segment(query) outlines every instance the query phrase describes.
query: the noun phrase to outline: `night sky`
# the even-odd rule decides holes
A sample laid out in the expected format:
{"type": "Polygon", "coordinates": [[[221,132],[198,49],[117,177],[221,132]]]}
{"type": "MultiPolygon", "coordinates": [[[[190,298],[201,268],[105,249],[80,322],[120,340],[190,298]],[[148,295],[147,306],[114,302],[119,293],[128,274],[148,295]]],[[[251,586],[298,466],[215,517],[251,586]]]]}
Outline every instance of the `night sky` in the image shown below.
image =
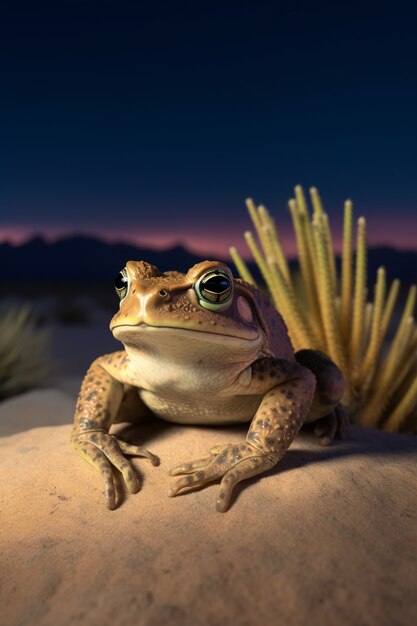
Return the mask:
{"type": "Polygon", "coordinates": [[[339,240],[343,200],[352,198],[356,214],[368,217],[370,243],[417,248],[416,173],[417,111],[417,4],[413,2],[374,2],[242,1],[108,1],[56,0],[49,2],[14,0],[0,3],[0,240],[21,241],[35,233],[51,237],[81,232],[153,246],[166,246],[181,242],[193,251],[226,254],[229,243],[245,249],[242,233],[250,224],[243,201],[249,196],[265,204],[275,216],[290,253],[293,248],[287,201],[295,184],[318,187],[339,240]]]}

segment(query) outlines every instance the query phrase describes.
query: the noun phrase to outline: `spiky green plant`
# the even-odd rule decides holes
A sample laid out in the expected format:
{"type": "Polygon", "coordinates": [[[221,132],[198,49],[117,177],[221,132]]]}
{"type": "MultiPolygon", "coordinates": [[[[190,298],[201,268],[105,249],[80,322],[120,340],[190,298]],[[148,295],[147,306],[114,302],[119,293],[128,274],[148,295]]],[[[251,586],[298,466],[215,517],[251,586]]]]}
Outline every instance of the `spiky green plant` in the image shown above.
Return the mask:
{"type": "Polygon", "coordinates": [[[23,306],[19,308],[4,308],[0,310],[0,400],[7,398],[37,386],[43,382],[48,371],[46,355],[47,335],[45,331],[41,331],[36,328],[36,320],[29,306],[23,306]]]}
{"type": "MultiPolygon", "coordinates": [[[[326,351],[344,373],[347,385],[343,401],[352,421],[368,427],[381,427],[388,431],[415,431],[417,427],[417,330],[413,315],[416,297],[416,285],[410,288],[400,322],[389,345],[386,340],[398,295],[400,283],[395,279],[386,295],[386,273],[383,267],[378,268],[373,301],[367,303],[367,262],[366,221],[363,216],[357,220],[356,255],[353,251],[353,210],[351,200],[346,200],[344,208],[344,227],[340,274],[337,273],[330,226],[317,189],[310,188],[312,211],[311,215],[302,187],[298,185],[289,204],[297,245],[299,269],[301,280],[297,280],[284,254],[278,232],[268,211],[263,205],[256,206],[251,199],[245,201],[258,237],[258,243],[251,232],[245,232],[245,239],[277,308],[285,320],[295,349],[310,348],[326,351]]],[[[238,250],[232,246],[230,253],[240,275],[246,281],[256,284],[238,250]]]]}

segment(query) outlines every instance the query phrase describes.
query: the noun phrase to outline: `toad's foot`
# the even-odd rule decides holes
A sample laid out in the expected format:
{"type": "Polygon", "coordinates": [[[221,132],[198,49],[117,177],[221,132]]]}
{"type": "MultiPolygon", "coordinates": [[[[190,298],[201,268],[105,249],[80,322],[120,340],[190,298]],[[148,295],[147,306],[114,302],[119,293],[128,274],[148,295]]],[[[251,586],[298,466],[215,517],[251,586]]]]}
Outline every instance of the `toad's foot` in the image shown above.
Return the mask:
{"type": "Polygon", "coordinates": [[[344,439],[347,435],[349,427],[349,419],[345,410],[340,403],[330,414],[318,420],[314,429],[314,433],[320,440],[320,445],[327,446],[336,438],[340,439],[344,439]]]}
{"type": "Polygon", "coordinates": [[[230,444],[225,447],[218,446],[210,450],[211,456],[193,461],[180,464],[172,468],[169,472],[170,476],[185,475],[175,481],[174,485],[167,494],[172,497],[181,492],[195,489],[222,478],[216,505],[217,511],[224,512],[228,508],[234,486],[241,481],[266,471],[275,465],[277,461],[274,456],[264,454],[248,442],[244,442],[234,445],[230,444]]]}
{"type": "Polygon", "coordinates": [[[72,434],[71,441],[72,445],[78,453],[99,471],[104,481],[106,502],[109,509],[115,509],[118,505],[116,498],[116,489],[113,471],[113,467],[120,471],[130,493],[137,493],[140,488],[139,481],[132,464],[123,454],[145,457],[154,465],[159,465],[159,459],[143,447],[130,444],[120,440],[115,436],[101,430],[91,430],[80,433],[76,432],[72,434]]]}

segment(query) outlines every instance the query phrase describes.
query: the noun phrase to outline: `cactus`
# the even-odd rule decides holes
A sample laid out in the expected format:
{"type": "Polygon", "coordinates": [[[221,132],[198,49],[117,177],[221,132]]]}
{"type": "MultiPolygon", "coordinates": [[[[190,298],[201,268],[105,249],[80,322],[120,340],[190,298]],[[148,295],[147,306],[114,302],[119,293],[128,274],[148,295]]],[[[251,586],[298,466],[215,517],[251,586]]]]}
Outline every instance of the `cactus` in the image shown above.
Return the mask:
{"type": "MultiPolygon", "coordinates": [[[[340,276],[336,270],[336,263],[328,217],[324,211],[317,189],[310,188],[312,217],[301,185],[296,186],[295,198],[288,201],[297,243],[300,280],[291,272],[272,218],[264,206],[256,206],[251,198],[245,201],[258,237],[258,244],[251,232],[245,232],[245,238],[275,304],[285,321],[295,349],[310,348],[327,352],[344,373],[346,385],[343,403],[352,421],[364,426],[382,428],[388,431],[417,431],[417,330],[413,315],[416,297],[416,285],[411,286],[399,325],[390,344],[384,346],[399,290],[399,280],[394,280],[386,296],[386,275],[384,267],[378,268],[373,301],[366,302],[367,267],[366,222],[365,217],[358,218],[355,263],[352,246],[353,214],[352,201],[346,200],[344,210],[344,228],[340,276]]],[[[256,284],[238,250],[232,246],[230,253],[240,275],[246,281],[256,284]]]]}
{"type": "Polygon", "coordinates": [[[36,328],[36,320],[29,306],[23,306],[18,308],[1,308],[0,313],[0,400],[7,398],[42,384],[49,370],[46,357],[47,333],[36,328]]]}

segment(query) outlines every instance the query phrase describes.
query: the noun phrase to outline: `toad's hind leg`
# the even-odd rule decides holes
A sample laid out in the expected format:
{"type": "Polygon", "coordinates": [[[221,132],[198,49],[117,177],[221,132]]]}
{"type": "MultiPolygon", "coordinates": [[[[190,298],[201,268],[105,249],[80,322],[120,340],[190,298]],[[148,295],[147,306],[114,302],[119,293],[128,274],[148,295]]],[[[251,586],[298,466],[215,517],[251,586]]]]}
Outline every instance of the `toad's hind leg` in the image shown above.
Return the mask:
{"type": "Polygon", "coordinates": [[[346,437],[349,426],[349,419],[345,410],[341,404],[338,404],[329,415],[318,419],[315,423],[314,433],[320,440],[320,445],[327,446],[332,442],[334,438],[342,439],[346,437]]]}
{"type": "Polygon", "coordinates": [[[300,350],[295,354],[297,362],[312,371],[316,378],[316,388],[314,398],[309,412],[305,420],[306,423],[315,422],[314,434],[320,438],[321,445],[328,445],[335,437],[342,438],[346,435],[349,422],[346,414],[340,403],[345,389],[345,384],[342,372],[328,356],[322,352],[314,350],[300,350]]]}

